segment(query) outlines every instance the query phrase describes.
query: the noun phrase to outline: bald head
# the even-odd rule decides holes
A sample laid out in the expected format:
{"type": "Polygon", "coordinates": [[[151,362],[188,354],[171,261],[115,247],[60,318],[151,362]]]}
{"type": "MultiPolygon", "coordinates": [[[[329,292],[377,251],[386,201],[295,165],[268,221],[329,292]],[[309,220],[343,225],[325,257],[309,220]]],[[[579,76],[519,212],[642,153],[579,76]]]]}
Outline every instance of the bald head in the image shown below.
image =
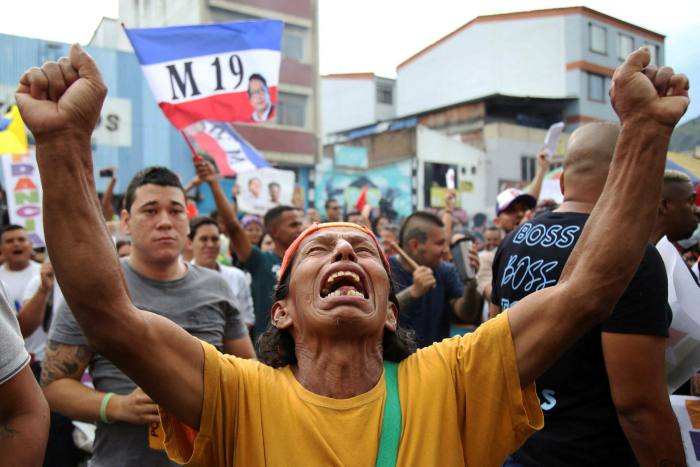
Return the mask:
{"type": "Polygon", "coordinates": [[[567,144],[564,167],[562,187],[566,199],[582,201],[595,202],[602,192],[613,156],[619,132],[619,125],[611,122],[595,122],[584,125],[573,132],[567,144]]]}

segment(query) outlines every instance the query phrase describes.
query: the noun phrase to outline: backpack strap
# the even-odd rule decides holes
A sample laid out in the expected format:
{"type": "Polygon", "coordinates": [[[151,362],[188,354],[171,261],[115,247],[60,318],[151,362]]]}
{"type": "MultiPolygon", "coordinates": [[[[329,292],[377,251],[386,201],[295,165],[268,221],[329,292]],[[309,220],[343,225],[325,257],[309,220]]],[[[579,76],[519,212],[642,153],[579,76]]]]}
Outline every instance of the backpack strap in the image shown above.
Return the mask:
{"type": "Polygon", "coordinates": [[[381,435],[380,440],[376,463],[376,467],[395,467],[397,461],[399,444],[402,430],[402,418],[398,385],[398,363],[386,361],[384,361],[386,393],[386,397],[383,415],[381,435]]]}

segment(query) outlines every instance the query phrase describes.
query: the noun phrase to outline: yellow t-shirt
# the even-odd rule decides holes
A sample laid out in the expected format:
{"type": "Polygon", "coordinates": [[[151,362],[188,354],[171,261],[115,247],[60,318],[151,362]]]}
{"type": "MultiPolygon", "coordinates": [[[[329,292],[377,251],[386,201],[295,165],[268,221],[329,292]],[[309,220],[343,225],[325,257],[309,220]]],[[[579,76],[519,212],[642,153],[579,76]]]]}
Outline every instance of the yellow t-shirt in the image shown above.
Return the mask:
{"type": "MultiPolygon", "coordinates": [[[[378,449],[385,396],[384,376],[369,392],[347,399],[333,399],[311,393],[298,383],[289,367],[275,369],[259,363],[220,354],[213,346],[203,343],[205,354],[203,406],[199,432],[194,432],[170,416],[161,407],[161,417],[166,436],[165,445],[171,460],[188,465],[205,467],[228,466],[374,466],[378,449]]],[[[498,466],[536,430],[543,426],[543,417],[533,384],[521,391],[512,338],[507,313],[484,324],[476,333],[445,340],[417,352],[400,363],[398,377],[403,425],[397,466],[498,466]]]]}

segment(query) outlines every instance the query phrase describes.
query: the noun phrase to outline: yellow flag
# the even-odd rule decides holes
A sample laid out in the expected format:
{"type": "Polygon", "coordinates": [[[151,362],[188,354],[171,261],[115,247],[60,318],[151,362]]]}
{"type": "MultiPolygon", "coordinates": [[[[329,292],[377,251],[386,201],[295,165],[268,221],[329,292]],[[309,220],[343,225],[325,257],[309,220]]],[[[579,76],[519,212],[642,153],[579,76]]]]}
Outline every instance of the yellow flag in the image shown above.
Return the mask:
{"type": "Polygon", "coordinates": [[[24,125],[19,111],[17,106],[13,105],[5,116],[0,121],[0,154],[24,154],[28,151],[27,138],[24,125]]]}

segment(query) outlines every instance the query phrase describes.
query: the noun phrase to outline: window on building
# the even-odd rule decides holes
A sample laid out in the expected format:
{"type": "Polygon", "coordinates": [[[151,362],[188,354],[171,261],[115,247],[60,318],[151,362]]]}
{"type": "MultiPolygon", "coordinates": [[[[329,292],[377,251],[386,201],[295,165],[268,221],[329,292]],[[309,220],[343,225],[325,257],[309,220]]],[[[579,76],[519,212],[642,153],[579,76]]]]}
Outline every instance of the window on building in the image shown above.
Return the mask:
{"type": "Polygon", "coordinates": [[[588,99],[594,101],[605,102],[605,76],[589,73],[588,76],[588,99]]]}
{"type": "Polygon", "coordinates": [[[532,156],[521,156],[521,180],[527,182],[533,180],[535,176],[536,166],[536,158],[532,156]]]}
{"type": "Polygon", "coordinates": [[[650,51],[651,57],[650,63],[654,65],[659,66],[658,58],[659,54],[659,45],[647,44],[644,46],[650,51]]]}
{"type": "Polygon", "coordinates": [[[282,48],[281,52],[284,57],[301,61],[303,61],[305,57],[305,42],[306,30],[303,28],[287,25],[285,25],[283,33],[282,48]]]}
{"type": "Polygon", "coordinates": [[[619,59],[624,60],[634,51],[634,38],[628,35],[620,33],[618,36],[618,55],[619,59]]]}
{"type": "Polygon", "coordinates": [[[385,104],[389,104],[389,105],[393,104],[393,89],[388,86],[377,86],[377,94],[376,98],[378,103],[385,104]]]}
{"type": "Polygon", "coordinates": [[[589,22],[589,30],[590,42],[589,46],[590,50],[594,52],[603,54],[607,54],[607,39],[606,28],[589,22]]]}
{"type": "Polygon", "coordinates": [[[307,96],[280,92],[278,95],[277,110],[277,123],[281,125],[293,126],[302,128],[306,126],[306,118],[307,96]]]}

